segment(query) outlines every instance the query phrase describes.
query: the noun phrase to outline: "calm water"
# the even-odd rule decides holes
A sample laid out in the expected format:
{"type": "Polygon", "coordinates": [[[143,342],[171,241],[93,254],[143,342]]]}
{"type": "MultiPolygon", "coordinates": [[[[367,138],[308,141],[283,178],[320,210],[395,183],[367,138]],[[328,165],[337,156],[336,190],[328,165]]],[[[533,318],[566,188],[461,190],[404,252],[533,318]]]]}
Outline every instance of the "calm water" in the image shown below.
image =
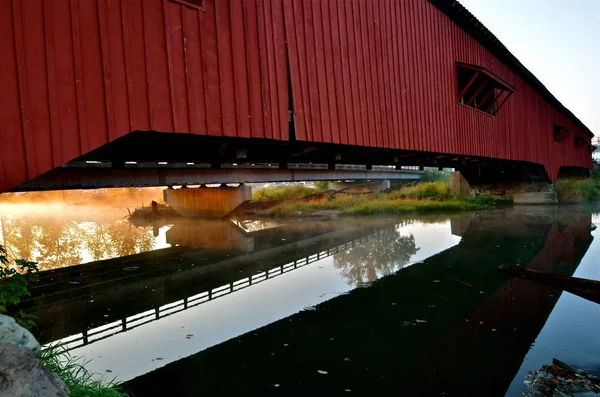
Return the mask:
{"type": "Polygon", "coordinates": [[[38,261],[43,271],[31,297],[22,308],[39,316],[37,333],[42,343],[63,342],[72,348],[72,354],[91,359],[90,370],[120,379],[135,396],[172,395],[180,396],[219,395],[407,395],[520,396],[526,372],[550,363],[553,357],[595,371],[600,371],[600,306],[555,288],[507,276],[496,269],[501,265],[519,265],[532,269],[600,280],[600,246],[594,224],[600,221],[600,207],[527,207],[452,216],[444,215],[408,218],[362,218],[315,221],[248,220],[220,221],[183,220],[170,224],[131,225],[125,218],[127,209],[73,205],[11,205],[0,207],[0,243],[6,245],[11,255],[38,261]]]}

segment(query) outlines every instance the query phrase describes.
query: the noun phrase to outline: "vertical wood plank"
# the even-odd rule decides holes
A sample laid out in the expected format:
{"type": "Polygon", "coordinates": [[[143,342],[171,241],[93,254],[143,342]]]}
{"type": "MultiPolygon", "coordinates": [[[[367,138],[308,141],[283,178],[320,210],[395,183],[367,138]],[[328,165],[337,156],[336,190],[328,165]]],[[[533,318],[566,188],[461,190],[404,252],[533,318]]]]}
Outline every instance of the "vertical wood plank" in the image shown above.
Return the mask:
{"type": "Polygon", "coordinates": [[[247,66],[248,90],[248,98],[250,117],[251,138],[265,138],[264,119],[262,115],[262,110],[264,101],[261,86],[261,82],[262,78],[261,73],[259,51],[258,26],[258,19],[256,7],[256,0],[247,0],[242,2],[243,6],[245,38],[246,42],[245,46],[247,66]]]}
{"type": "Polygon", "coordinates": [[[231,30],[232,44],[232,52],[234,56],[233,68],[237,126],[238,136],[250,138],[250,124],[249,93],[248,89],[249,83],[247,74],[246,41],[244,25],[243,4],[243,0],[230,0],[230,7],[231,30]]]}
{"type": "Polygon", "coordinates": [[[80,146],[79,155],[87,152],[89,147],[88,138],[85,99],[84,96],[83,75],[82,56],[80,36],[79,17],[79,0],[70,0],[71,12],[71,19],[72,35],[74,62],[75,78],[75,83],[77,99],[77,110],[79,122],[80,146]]]}
{"type": "Polygon", "coordinates": [[[319,126],[322,133],[321,142],[331,142],[332,138],[331,127],[331,119],[329,111],[329,99],[327,81],[328,76],[325,61],[326,54],[324,48],[323,22],[321,12],[321,5],[317,2],[310,2],[313,19],[313,30],[315,46],[315,55],[316,79],[320,109],[321,121],[319,126]]]}
{"type": "Polygon", "coordinates": [[[100,29],[100,46],[102,63],[105,99],[105,108],[108,125],[108,135],[109,141],[116,139],[117,135],[115,127],[114,115],[112,98],[113,98],[111,83],[112,79],[109,61],[108,36],[106,22],[106,7],[105,0],[98,0],[97,6],[98,18],[98,22],[100,29]]]}
{"type": "Polygon", "coordinates": [[[27,90],[27,78],[24,51],[23,33],[22,22],[21,3],[17,0],[12,0],[13,12],[15,47],[19,93],[23,136],[28,177],[32,178],[37,175],[37,171],[35,159],[35,151],[33,135],[31,127],[30,110],[29,96],[27,90]]]}
{"type": "Polygon", "coordinates": [[[176,96],[175,89],[174,72],[172,48],[170,33],[170,27],[169,4],[168,2],[163,0],[163,20],[166,46],[168,81],[168,86],[170,102],[170,114],[173,125],[176,132],[181,132],[181,129],[175,108],[176,96]]]}
{"type": "Polygon", "coordinates": [[[56,71],[54,58],[56,53],[54,45],[54,34],[51,28],[53,21],[53,17],[52,12],[53,8],[52,4],[43,3],[44,21],[44,33],[46,49],[45,53],[46,57],[47,78],[48,100],[50,123],[50,129],[52,145],[52,155],[54,168],[61,165],[62,153],[60,142],[58,106],[58,97],[56,84],[56,71]]]}
{"type": "Polygon", "coordinates": [[[275,74],[278,97],[278,113],[277,122],[279,134],[276,139],[285,140],[289,140],[289,126],[288,122],[289,114],[289,103],[288,78],[286,48],[284,25],[283,0],[271,0],[271,10],[273,29],[273,37],[275,68],[275,74]]]}
{"type": "Polygon", "coordinates": [[[123,60],[125,65],[127,92],[127,100],[129,108],[129,122],[131,131],[135,131],[137,128],[137,117],[138,112],[136,106],[136,100],[134,88],[133,69],[130,61],[128,61],[132,53],[132,47],[130,41],[130,32],[129,34],[130,25],[127,18],[126,1],[121,1],[120,3],[121,7],[122,29],[124,52],[123,60]]]}

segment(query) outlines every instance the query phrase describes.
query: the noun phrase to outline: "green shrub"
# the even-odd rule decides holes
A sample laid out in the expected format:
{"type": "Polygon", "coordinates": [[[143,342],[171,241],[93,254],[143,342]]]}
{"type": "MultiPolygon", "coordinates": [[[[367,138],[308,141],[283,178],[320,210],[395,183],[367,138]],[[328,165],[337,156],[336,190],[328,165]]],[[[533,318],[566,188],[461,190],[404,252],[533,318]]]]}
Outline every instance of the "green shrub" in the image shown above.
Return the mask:
{"type": "Polygon", "coordinates": [[[269,201],[273,200],[278,201],[288,199],[295,199],[309,196],[316,193],[316,189],[300,184],[294,184],[292,185],[280,185],[271,187],[256,189],[252,192],[252,201],[269,201]]]}
{"type": "Polygon", "coordinates": [[[449,182],[450,178],[450,174],[434,169],[430,168],[426,170],[421,179],[421,182],[431,182],[442,181],[449,182]]]}
{"type": "Polygon", "coordinates": [[[19,311],[13,314],[10,309],[21,302],[22,298],[26,297],[31,295],[29,288],[29,284],[37,282],[37,276],[39,271],[37,263],[27,261],[23,259],[17,259],[13,265],[10,264],[4,247],[0,244],[0,313],[4,314],[11,311],[11,314],[20,325],[28,329],[34,328],[36,316],[19,311]]]}
{"type": "Polygon", "coordinates": [[[324,190],[328,190],[329,188],[329,182],[327,181],[314,181],[313,184],[316,189],[319,190],[323,191],[324,190]]]}
{"type": "Polygon", "coordinates": [[[600,179],[595,177],[594,178],[578,179],[561,179],[556,182],[555,189],[557,193],[558,201],[561,203],[573,203],[588,202],[600,200],[600,179]]]}

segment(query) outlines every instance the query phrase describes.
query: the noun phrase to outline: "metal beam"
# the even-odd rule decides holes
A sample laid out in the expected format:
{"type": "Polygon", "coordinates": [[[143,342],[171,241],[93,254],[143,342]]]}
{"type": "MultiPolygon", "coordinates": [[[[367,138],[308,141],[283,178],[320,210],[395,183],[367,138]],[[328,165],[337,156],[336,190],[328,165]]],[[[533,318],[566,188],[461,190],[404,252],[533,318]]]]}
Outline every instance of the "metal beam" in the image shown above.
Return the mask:
{"type": "Polygon", "coordinates": [[[189,185],[232,183],[251,183],[284,182],[330,180],[377,180],[392,179],[419,180],[423,172],[415,170],[344,170],[310,169],[209,169],[132,169],[116,170],[104,168],[58,168],[30,181],[18,186],[11,191],[15,192],[57,190],[85,189],[127,187],[147,187],[189,185]]]}

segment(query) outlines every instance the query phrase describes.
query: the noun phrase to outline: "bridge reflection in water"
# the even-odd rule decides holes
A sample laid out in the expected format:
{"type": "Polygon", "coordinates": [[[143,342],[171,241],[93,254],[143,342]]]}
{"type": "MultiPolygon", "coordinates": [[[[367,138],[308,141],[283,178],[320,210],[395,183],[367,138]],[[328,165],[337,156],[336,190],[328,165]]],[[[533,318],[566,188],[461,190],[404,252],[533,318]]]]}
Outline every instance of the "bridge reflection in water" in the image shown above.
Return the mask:
{"type": "MultiPolygon", "coordinates": [[[[176,223],[166,234],[167,243],[185,245],[50,271],[42,272],[39,285],[34,288],[32,298],[24,302],[23,307],[39,317],[40,338],[43,343],[60,340],[74,347],[89,343],[174,313],[240,290],[323,259],[342,251],[351,251],[353,247],[384,239],[389,233],[397,240],[407,240],[409,244],[400,248],[416,250],[412,236],[399,236],[393,223],[380,219],[376,222],[368,221],[312,222],[288,225],[262,221],[251,224],[209,221],[196,222],[186,221],[176,223]],[[257,229],[247,233],[241,226],[257,229]]],[[[405,263],[397,260],[390,263],[388,268],[370,271],[390,273],[405,263]]],[[[362,279],[349,279],[348,284],[361,283],[362,279]]],[[[402,256],[406,262],[414,252],[408,252],[402,256]]]]}
{"type": "Polygon", "coordinates": [[[528,268],[572,275],[592,241],[591,215],[556,212],[550,215],[532,208],[526,212],[510,210],[451,219],[453,231],[463,236],[459,244],[375,282],[370,288],[360,288],[317,305],[314,310],[303,311],[170,364],[128,382],[132,391],[141,395],[170,391],[180,395],[193,395],[218,391],[222,395],[263,395],[272,393],[274,383],[284,395],[304,395],[318,390],[324,395],[336,395],[347,389],[359,395],[504,395],[531,344],[535,339],[560,296],[561,291],[525,280],[513,279],[497,270],[498,265],[519,264],[528,268]],[[327,371],[326,377],[317,370],[327,371]]]}
{"type": "Polygon", "coordinates": [[[518,264],[533,269],[572,275],[591,242],[591,216],[581,212],[530,208],[497,211],[445,218],[423,218],[417,221],[357,220],[305,222],[286,224],[200,224],[196,222],[177,223],[167,232],[166,241],[179,246],[42,273],[42,283],[23,307],[38,316],[42,343],[61,341],[94,359],[90,365],[99,372],[109,368],[124,381],[139,376],[127,384],[138,395],[174,391],[179,395],[218,391],[223,394],[252,394],[270,393],[273,383],[286,385],[285,394],[305,394],[316,388],[332,395],[347,388],[362,394],[396,395],[399,390],[411,391],[412,395],[463,392],[468,395],[484,384],[494,392],[485,395],[502,395],[561,293],[553,288],[510,277],[496,270],[499,265],[518,264]],[[180,346],[178,340],[163,340],[165,328],[181,328],[194,332],[195,345],[180,346]],[[313,286],[326,276],[314,271],[331,269],[344,283],[313,286]],[[486,380],[464,379],[467,373],[480,373],[486,367],[486,380]],[[258,300],[243,292],[253,290],[264,294],[258,300]],[[329,375],[324,379],[315,370],[328,367],[329,375]],[[217,310],[211,309],[210,303],[222,302],[217,310]],[[225,378],[237,381],[224,386],[225,378]],[[273,279],[271,288],[265,282],[273,279]]]}
{"type": "MultiPolygon", "coordinates": [[[[159,307],[110,323],[91,329],[85,330],[81,333],[53,342],[63,344],[71,350],[109,337],[118,333],[127,331],[151,322],[174,314],[252,286],[294,270],[311,264],[338,253],[349,250],[373,240],[390,231],[378,230],[369,235],[365,235],[305,257],[231,282],[159,307]]],[[[228,265],[222,262],[215,265],[228,265]]]]}

